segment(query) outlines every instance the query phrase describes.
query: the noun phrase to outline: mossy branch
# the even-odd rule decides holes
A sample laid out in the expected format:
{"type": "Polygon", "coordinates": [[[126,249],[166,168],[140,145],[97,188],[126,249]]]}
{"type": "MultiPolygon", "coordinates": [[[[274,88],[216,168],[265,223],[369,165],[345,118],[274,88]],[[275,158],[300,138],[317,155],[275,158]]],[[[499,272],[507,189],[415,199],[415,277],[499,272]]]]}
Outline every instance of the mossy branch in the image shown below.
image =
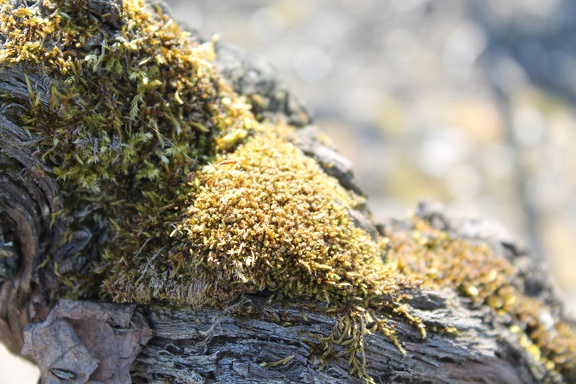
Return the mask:
{"type": "Polygon", "coordinates": [[[550,287],[525,254],[501,239],[462,232],[466,224],[453,222],[441,211],[424,206],[414,218],[378,227],[370,219],[364,195],[346,161],[318,137],[304,108],[275,80],[268,66],[224,44],[181,30],[160,3],[134,0],[48,0],[32,3],[4,0],[0,2],[0,97],[3,105],[0,111],[0,274],[0,337],[14,353],[22,351],[41,366],[44,379],[113,382],[115,376],[127,380],[130,363],[133,381],[212,382],[434,382],[531,382],[568,383],[576,378],[576,340],[573,323],[564,314],[550,287]],[[75,354],[58,354],[61,348],[45,348],[63,338],[75,354]],[[105,338],[113,343],[93,342],[105,338]]]}

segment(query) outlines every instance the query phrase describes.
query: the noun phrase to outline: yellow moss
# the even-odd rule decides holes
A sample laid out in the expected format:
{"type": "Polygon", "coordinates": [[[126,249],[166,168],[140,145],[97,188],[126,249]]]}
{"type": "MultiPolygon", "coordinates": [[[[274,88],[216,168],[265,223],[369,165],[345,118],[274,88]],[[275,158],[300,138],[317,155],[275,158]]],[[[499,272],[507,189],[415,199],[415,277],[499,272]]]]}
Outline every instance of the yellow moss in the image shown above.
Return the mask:
{"type": "Polygon", "coordinates": [[[340,186],[336,180],[326,175],[314,160],[306,156],[288,140],[293,129],[263,126],[257,126],[250,137],[233,152],[218,157],[215,162],[191,174],[188,179],[187,194],[179,200],[178,209],[180,220],[172,225],[171,239],[164,239],[165,250],[144,259],[124,258],[122,263],[112,268],[106,283],[106,291],[117,301],[149,302],[160,299],[182,305],[224,305],[248,293],[267,292],[276,294],[280,298],[301,299],[318,304],[318,309],[339,315],[339,320],[334,332],[324,340],[320,339],[322,358],[329,358],[334,344],[344,345],[354,373],[370,382],[365,370],[364,353],[364,336],[371,332],[379,332],[389,337],[403,350],[386,323],[388,317],[398,317],[424,330],[420,320],[410,315],[403,304],[407,290],[416,286],[398,273],[396,265],[382,262],[382,245],[354,225],[348,211],[356,206],[355,197],[340,186]]]}
{"type": "Polygon", "coordinates": [[[435,289],[449,287],[472,299],[475,305],[486,305],[492,308],[496,315],[512,319],[511,331],[519,336],[521,345],[533,356],[543,362],[553,376],[557,371],[569,382],[576,381],[576,337],[574,326],[561,318],[543,301],[525,294],[523,284],[516,267],[506,259],[496,256],[486,244],[451,238],[446,232],[434,228],[424,220],[415,218],[413,230],[410,237],[406,234],[391,236],[387,242],[389,249],[388,257],[398,260],[399,271],[413,278],[422,280],[425,285],[435,289]]]}
{"type": "MultiPolygon", "coordinates": [[[[178,187],[185,184],[187,175],[216,156],[220,151],[232,149],[243,137],[237,135],[226,141],[226,148],[218,143],[233,132],[249,130],[254,119],[247,106],[220,78],[213,66],[214,53],[213,42],[200,43],[182,30],[158,7],[146,6],[143,1],[125,0],[119,12],[118,31],[111,35],[108,26],[93,14],[87,1],[44,0],[28,7],[13,8],[13,1],[0,4],[0,34],[6,38],[0,49],[0,71],[16,66],[24,71],[29,92],[28,101],[11,94],[0,95],[3,104],[25,104],[28,110],[13,116],[17,124],[41,139],[38,154],[47,165],[51,166],[60,183],[63,207],[53,218],[77,216],[78,211],[91,212],[79,216],[73,223],[62,225],[71,231],[62,235],[62,246],[77,227],[88,226],[93,234],[103,228],[112,228],[93,241],[84,252],[104,254],[111,265],[137,253],[144,242],[159,249],[162,245],[157,236],[172,219],[170,208],[178,197],[178,187]],[[28,77],[46,72],[54,81],[46,84],[34,84],[28,77]]],[[[88,276],[62,275],[63,285],[75,287],[70,291],[77,296],[94,296],[101,279],[92,269],[88,276]]],[[[105,263],[95,269],[106,275],[105,263]]]]}
{"type": "Polygon", "coordinates": [[[0,32],[6,39],[0,50],[0,71],[15,66],[26,69],[27,76],[44,70],[53,81],[48,91],[28,79],[28,101],[9,94],[0,95],[3,104],[25,103],[27,110],[12,116],[18,124],[40,139],[38,154],[54,171],[60,184],[63,206],[53,220],[67,220],[61,246],[73,235],[75,229],[86,226],[96,235],[83,251],[101,256],[83,276],[62,271],[56,262],[42,262],[42,266],[51,266],[62,282],[63,294],[92,298],[97,292],[116,301],[147,303],[162,301],[174,306],[226,305],[245,293],[268,292],[283,298],[302,298],[340,319],[332,335],[325,341],[322,355],[329,356],[333,343],[343,344],[354,373],[368,381],[362,349],[365,334],[381,331],[401,348],[385,318],[396,316],[423,329],[420,321],[409,314],[403,303],[406,291],[414,287],[392,264],[383,263],[381,245],[353,223],[347,211],[356,205],[355,199],[288,140],[292,129],[259,125],[242,98],[235,94],[220,78],[214,66],[214,42],[200,43],[183,31],[160,9],[137,0],[124,0],[115,22],[118,30],[111,33],[107,22],[117,16],[94,15],[87,0],[43,0],[30,7],[12,8],[12,2],[0,1],[0,32]]]}
{"type": "MultiPolygon", "coordinates": [[[[233,153],[218,158],[215,163],[199,170],[190,180],[187,206],[179,206],[183,216],[172,233],[180,247],[169,265],[195,281],[193,286],[183,285],[177,289],[170,287],[164,295],[172,301],[197,304],[226,302],[244,293],[268,290],[290,297],[306,297],[329,303],[363,303],[367,295],[384,295],[394,293],[402,285],[394,267],[381,261],[379,245],[365,232],[354,225],[347,211],[354,207],[354,198],[333,179],[325,174],[314,160],[306,156],[277,131],[270,127],[260,131],[233,153]]],[[[123,287],[131,283],[127,280],[120,280],[123,287]]]]}
{"type": "MultiPolygon", "coordinates": [[[[487,247],[454,239],[418,220],[411,237],[388,240],[389,263],[381,261],[382,245],[354,225],[347,211],[356,206],[356,199],[290,143],[291,128],[259,126],[244,100],[223,83],[214,67],[214,42],[199,43],[182,30],[158,8],[137,0],[124,0],[118,15],[119,31],[110,37],[109,27],[90,11],[87,0],[45,0],[14,9],[11,1],[0,0],[0,34],[5,38],[0,51],[0,71],[15,66],[45,72],[55,80],[48,92],[30,80],[31,72],[26,72],[27,110],[13,116],[21,126],[42,139],[37,153],[59,178],[64,206],[57,217],[76,217],[63,241],[71,236],[74,226],[102,230],[102,241],[94,240],[93,251],[103,256],[85,276],[60,275],[58,264],[42,261],[43,266],[51,265],[62,281],[62,288],[77,295],[94,295],[95,290],[114,300],[146,303],[163,300],[171,305],[226,305],[245,293],[272,292],[282,298],[303,298],[339,318],[333,333],[319,340],[321,357],[329,358],[335,344],[343,344],[353,372],[368,381],[372,380],[365,373],[364,336],[377,331],[391,338],[402,349],[385,319],[395,316],[424,329],[403,305],[406,290],[416,287],[404,275],[417,277],[433,288],[451,286],[477,303],[490,306],[497,313],[511,316],[515,325],[526,335],[523,344],[550,369],[562,373],[567,380],[576,381],[576,337],[572,326],[559,318],[541,301],[524,295],[521,287],[513,278],[518,272],[507,260],[495,257],[487,247]],[[74,215],[88,207],[90,215],[74,215]]],[[[24,103],[19,95],[2,94],[2,104],[24,103]]]]}

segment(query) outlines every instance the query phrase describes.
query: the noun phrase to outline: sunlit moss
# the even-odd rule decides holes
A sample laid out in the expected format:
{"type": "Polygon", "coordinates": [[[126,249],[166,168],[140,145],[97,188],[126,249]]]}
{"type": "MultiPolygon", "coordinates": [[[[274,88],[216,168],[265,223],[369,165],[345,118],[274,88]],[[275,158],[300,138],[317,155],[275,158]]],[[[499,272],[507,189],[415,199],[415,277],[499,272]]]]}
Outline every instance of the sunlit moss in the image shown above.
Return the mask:
{"type": "Polygon", "coordinates": [[[102,297],[120,302],[161,303],[174,306],[225,306],[245,294],[263,292],[274,294],[277,299],[303,299],[338,318],[334,332],[318,340],[319,356],[328,359],[337,343],[344,346],[353,372],[368,381],[364,358],[364,337],[372,331],[387,335],[402,350],[386,320],[394,316],[425,330],[418,319],[411,316],[404,304],[408,292],[417,286],[405,276],[414,276],[432,287],[448,286],[503,315],[511,315],[515,324],[527,337],[525,346],[551,370],[563,373],[567,379],[575,379],[575,339],[572,328],[537,299],[525,296],[513,277],[517,271],[508,261],[495,257],[487,247],[455,239],[418,221],[411,238],[390,238],[387,262],[382,261],[383,244],[355,226],[348,212],[357,206],[356,198],[290,142],[293,129],[257,123],[247,104],[223,82],[213,64],[215,54],[212,42],[201,43],[182,31],[161,9],[136,0],[125,0],[117,15],[95,15],[86,1],[43,0],[30,7],[11,8],[15,2],[0,0],[0,33],[5,39],[0,51],[0,69],[21,68],[28,95],[0,94],[3,105],[24,104],[11,117],[33,136],[39,138],[37,155],[53,170],[61,188],[62,210],[54,214],[54,221],[67,220],[62,246],[77,228],[88,227],[98,236],[84,252],[96,253],[94,264],[80,273],[62,272],[57,263],[43,260],[41,266],[52,267],[62,282],[62,293],[76,297],[102,297]],[[44,71],[55,82],[38,85],[29,78],[44,71]],[[551,323],[541,321],[542,316],[554,319],[551,323]]]}
{"type": "Polygon", "coordinates": [[[368,381],[363,354],[364,335],[380,331],[401,347],[385,320],[393,315],[423,329],[419,320],[410,315],[403,304],[408,291],[416,286],[398,273],[395,266],[382,262],[382,245],[353,223],[348,213],[357,203],[355,198],[291,143],[292,128],[266,126],[257,122],[246,103],[223,82],[214,66],[213,42],[201,43],[182,31],[160,8],[135,0],[109,4],[123,5],[101,15],[90,8],[88,1],[43,0],[29,7],[12,8],[14,2],[0,1],[1,34],[5,39],[0,51],[0,71],[18,67],[25,74],[28,96],[0,94],[3,104],[22,103],[27,107],[10,117],[39,139],[37,155],[52,168],[61,188],[62,210],[54,214],[54,223],[62,219],[68,232],[61,235],[63,247],[77,228],[87,227],[96,235],[82,252],[96,254],[93,265],[81,271],[63,271],[56,261],[42,261],[42,267],[51,267],[62,283],[62,294],[85,298],[97,295],[120,302],[161,303],[174,306],[225,306],[245,293],[269,292],[279,299],[304,299],[339,318],[336,328],[326,340],[318,340],[323,357],[328,357],[334,343],[344,345],[353,372],[368,381]],[[42,72],[55,81],[38,84],[28,77],[42,72]]]}
{"type": "Polygon", "coordinates": [[[453,238],[447,233],[433,227],[426,221],[415,218],[413,229],[410,236],[395,235],[390,237],[388,244],[389,257],[396,259],[401,272],[416,279],[421,279],[425,285],[435,289],[450,287],[473,300],[474,305],[486,305],[492,308],[497,316],[511,320],[510,329],[519,336],[520,344],[535,358],[542,361],[551,374],[560,373],[568,383],[576,381],[576,335],[574,331],[574,325],[561,318],[558,313],[540,299],[525,295],[523,281],[516,267],[507,259],[496,256],[486,244],[453,238]]]}
{"type": "MultiPolygon", "coordinates": [[[[13,2],[3,1],[0,15],[0,34],[5,37],[0,52],[1,71],[15,66],[24,73],[28,91],[27,112],[14,115],[18,124],[34,135],[44,138],[38,152],[44,162],[53,167],[62,189],[62,209],[54,218],[75,216],[75,221],[68,226],[70,234],[62,233],[63,245],[75,229],[83,226],[111,228],[93,246],[97,253],[105,252],[111,260],[121,260],[125,255],[136,254],[143,244],[157,238],[158,228],[168,221],[180,185],[184,184],[188,174],[215,157],[223,145],[230,150],[242,137],[234,132],[248,130],[254,120],[248,108],[218,77],[213,67],[214,51],[212,42],[200,43],[181,30],[161,9],[136,0],[126,0],[119,12],[118,30],[113,30],[90,9],[87,1],[54,1],[46,0],[29,7],[12,8],[13,2]],[[30,81],[29,76],[39,72],[48,74],[54,81],[41,84],[30,81]]],[[[61,278],[81,295],[95,294],[99,278],[91,284],[80,284],[79,277],[65,275],[61,278]]],[[[19,95],[0,95],[4,105],[23,102],[19,95]]]]}
{"type": "Polygon", "coordinates": [[[179,214],[179,220],[171,225],[171,238],[164,241],[165,248],[153,253],[144,247],[141,253],[110,269],[105,284],[106,292],[119,301],[150,302],[161,298],[178,305],[220,305],[228,303],[246,293],[272,292],[280,299],[300,299],[319,304],[318,309],[331,311],[339,316],[338,326],[326,340],[318,340],[324,349],[323,357],[327,358],[334,345],[345,342],[353,372],[369,381],[363,361],[363,337],[370,332],[379,332],[391,338],[402,350],[386,320],[390,316],[399,317],[423,330],[423,326],[417,318],[411,316],[403,305],[408,290],[416,286],[399,273],[395,266],[382,261],[381,246],[369,234],[355,226],[348,213],[356,204],[354,195],[343,189],[335,179],[326,175],[314,160],[306,156],[288,140],[292,129],[262,126],[255,129],[252,135],[232,153],[222,155],[210,164],[190,175],[186,189],[175,208],[179,214]]]}
{"type": "Polygon", "coordinates": [[[367,233],[355,226],[348,213],[355,205],[354,197],[340,186],[336,180],[326,175],[314,160],[306,156],[274,128],[268,127],[258,132],[234,152],[216,159],[214,163],[195,172],[188,180],[187,195],[178,207],[181,219],[174,224],[172,236],[178,246],[170,251],[170,274],[190,280],[177,288],[170,286],[152,293],[148,287],[170,280],[172,276],[155,276],[158,272],[138,263],[130,267],[134,277],[114,279],[114,284],[123,288],[110,290],[117,293],[143,291],[142,296],[120,298],[147,302],[153,297],[164,297],[175,302],[200,304],[226,302],[240,294],[265,290],[273,291],[289,297],[305,297],[339,305],[356,302],[363,304],[367,295],[376,296],[394,294],[404,283],[393,266],[382,261],[380,247],[367,233]]]}

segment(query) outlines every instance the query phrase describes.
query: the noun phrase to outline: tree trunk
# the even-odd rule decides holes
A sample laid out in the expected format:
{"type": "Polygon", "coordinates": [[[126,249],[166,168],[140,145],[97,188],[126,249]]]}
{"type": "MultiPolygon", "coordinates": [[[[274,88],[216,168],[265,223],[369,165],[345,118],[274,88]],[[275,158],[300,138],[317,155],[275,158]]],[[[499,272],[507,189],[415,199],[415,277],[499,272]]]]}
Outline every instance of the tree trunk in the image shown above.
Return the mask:
{"type": "MultiPolygon", "coordinates": [[[[30,128],[24,116],[32,110],[53,110],[52,95],[68,80],[65,71],[57,74],[26,58],[14,59],[8,25],[1,36],[4,51],[0,71],[0,92],[4,101],[0,113],[0,339],[13,353],[22,355],[39,365],[44,383],[126,382],[221,383],[330,383],[377,382],[412,383],[566,383],[576,382],[576,340],[573,321],[566,317],[541,267],[523,250],[486,223],[454,218],[434,203],[420,203],[415,218],[394,220],[380,226],[371,222],[369,211],[362,203],[349,211],[351,221],[374,239],[387,239],[386,256],[397,261],[400,272],[423,282],[395,312],[383,315],[390,333],[369,330],[378,322],[358,321],[351,329],[341,330],[346,314],[309,298],[290,297],[269,290],[247,293],[221,305],[189,306],[162,300],[116,304],[108,295],[71,294],[66,276],[90,274],[88,266],[104,259],[98,246],[111,240],[114,228],[84,218],[101,212],[100,201],[78,209],[65,209],[73,195],[39,146],[47,138],[30,128]],[[463,277],[449,274],[458,269],[467,269],[463,277]],[[460,252],[475,263],[460,263],[460,252]],[[437,269],[435,277],[420,267],[437,269]],[[425,325],[426,338],[417,324],[425,325]],[[360,347],[351,351],[350,344],[360,347]]],[[[245,96],[257,121],[299,128],[290,141],[305,155],[314,159],[325,173],[337,180],[339,185],[359,199],[363,194],[348,162],[320,140],[303,105],[280,84],[268,63],[221,42],[216,45],[213,65],[236,95],[245,96]]],[[[121,0],[78,0],[94,21],[102,24],[104,33],[87,42],[105,54],[105,40],[120,32],[127,21],[121,0]]],[[[9,1],[2,10],[3,24],[37,16],[19,1],[9,1]]],[[[64,2],[45,2],[38,14],[49,18],[64,2]]],[[[146,12],[168,12],[155,1],[146,12]]],[[[200,44],[207,42],[193,32],[192,37],[200,44]]],[[[81,56],[79,52],[70,52],[68,57],[81,56]]]]}

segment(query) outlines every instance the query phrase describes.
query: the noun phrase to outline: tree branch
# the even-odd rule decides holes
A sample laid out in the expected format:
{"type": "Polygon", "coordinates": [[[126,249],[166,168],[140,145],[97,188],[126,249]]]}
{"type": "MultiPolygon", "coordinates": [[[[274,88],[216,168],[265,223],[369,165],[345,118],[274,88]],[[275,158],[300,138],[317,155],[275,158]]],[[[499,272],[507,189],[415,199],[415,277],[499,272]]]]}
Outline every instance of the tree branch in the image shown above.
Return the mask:
{"type": "Polygon", "coordinates": [[[384,382],[407,383],[569,383],[576,380],[576,340],[573,321],[567,317],[545,274],[526,252],[485,223],[452,217],[436,204],[421,203],[415,217],[377,225],[372,222],[363,193],[346,160],[319,138],[303,105],[283,87],[268,64],[223,43],[208,42],[193,32],[190,38],[176,28],[156,1],[143,6],[134,1],[87,0],[76,2],[45,1],[30,8],[15,0],[2,5],[0,94],[3,101],[0,118],[0,338],[13,353],[22,353],[41,367],[43,382],[59,382],[314,383],[384,382]],[[279,225],[287,209],[270,218],[255,203],[251,214],[261,214],[261,232],[235,232],[247,217],[233,216],[249,203],[231,196],[206,197],[207,211],[199,212],[198,196],[239,175],[268,172],[273,160],[279,169],[290,163],[312,177],[270,173],[270,185],[226,185],[226,191],[240,194],[249,187],[300,214],[289,227],[279,225]],[[290,155],[245,160],[238,154],[263,137],[290,155]],[[227,207],[228,218],[217,217],[230,242],[205,235],[201,243],[189,234],[215,222],[200,220],[227,207]],[[279,196],[285,175],[289,175],[294,195],[279,196]],[[280,245],[274,241],[301,225],[305,229],[280,245]],[[305,237],[307,252],[289,253],[305,237]],[[25,25],[35,40],[18,33],[25,25]],[[242,244],[235,248],[217,248],[235,241],[242,244]],[[316,181],[327,188],[307,188],[316,181]]]}

